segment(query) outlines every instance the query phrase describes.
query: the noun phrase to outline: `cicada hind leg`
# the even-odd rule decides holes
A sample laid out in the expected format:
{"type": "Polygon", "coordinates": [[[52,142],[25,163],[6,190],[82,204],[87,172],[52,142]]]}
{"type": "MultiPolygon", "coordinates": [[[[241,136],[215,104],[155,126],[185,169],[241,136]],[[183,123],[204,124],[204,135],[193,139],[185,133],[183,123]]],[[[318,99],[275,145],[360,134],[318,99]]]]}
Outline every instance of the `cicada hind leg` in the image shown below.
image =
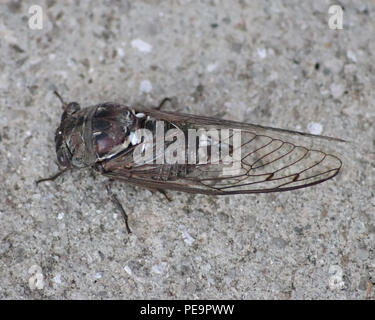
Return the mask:
{"type": "Polygon", "coordinates": [[[112,201],[116,206],[121,213],[124,219],[126,228],[128,233],[132,233],[130,227],[129,229],[128,220],[128,216],[123,207],[121,203],[118,199],[116,195],[112,192],[112,180],[108,180],[110,181],[106,184],[106,189],[108,194],[112,201]]]}

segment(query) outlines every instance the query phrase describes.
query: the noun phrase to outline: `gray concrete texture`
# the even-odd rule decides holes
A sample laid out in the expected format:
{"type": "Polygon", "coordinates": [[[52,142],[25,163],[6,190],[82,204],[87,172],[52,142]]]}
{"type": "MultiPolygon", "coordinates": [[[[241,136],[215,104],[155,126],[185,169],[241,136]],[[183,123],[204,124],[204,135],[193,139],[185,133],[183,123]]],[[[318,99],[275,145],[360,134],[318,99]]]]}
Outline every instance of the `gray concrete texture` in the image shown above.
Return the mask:
{"type": "Polygon", "coordinates": [[[207,299],[373,299],[375,295],[372,285],[375,281],[375,211],[374,182],[375,142],[374,1],[339,1],[343,8],[343,30],[331,30],[328,25],[330,1],[75,1],[3,1],[0,7],[0,299],[207,299]],[[57,172],[54,133],[60,121],[61,104],[52,93],[57,88],[62,96],[86,106],[109,100],[129,104],[157,105],[164,96],[177,97],[178,103],[173,108],[178,111],[324,134],[350,140],[346,145],[332,142],[327,145],[344,160],[344,166],[339,176],[321,185],[298,191],[283,193],[218,197],[171,192],[172,202],[166,201],[162,195],[124,184],[115,184],[114,189],[129,214],[133,234],[127,234],[121,216],[108,198],[103,186],[105,179],[86,170],[76,170],[50,182],[36,186],[35,180],[57,172]],[[31,30],[29,7],[36,4],[43,9],[43,26],[41,30],[31,30]]]}

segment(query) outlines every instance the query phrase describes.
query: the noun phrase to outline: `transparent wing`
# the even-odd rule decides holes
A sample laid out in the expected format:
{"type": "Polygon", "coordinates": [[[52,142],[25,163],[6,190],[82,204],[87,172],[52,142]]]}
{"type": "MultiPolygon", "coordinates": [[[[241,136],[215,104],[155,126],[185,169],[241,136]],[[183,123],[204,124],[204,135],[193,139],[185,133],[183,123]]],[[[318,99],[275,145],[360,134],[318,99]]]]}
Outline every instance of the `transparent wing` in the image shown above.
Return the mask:
{"type": "MultiPolygon", "coordinates": [[[[103,174],[111,178],[121,180],[148,188],[165,190],[170,189],[187,192],[222,195],[229,194],[279,192],[303,188],[318,184],[336,176],[342,167],[342,161],[336,156],[320,148],[314,148],[318,140],[330,144],[344,141],[339,139],[312,135],[304,133],[206,117],[142,109],[138,111],[144,113],[152,119],[163,121],[185,133],[190,129],[218,130],[227,129],[232,133],[234,128],[241,131],[240,142],[234,143],[233,132],[223,147],[223,141],[210,136],[209,143],[205,142],[207,147],[208,160],[206,164],[156,164],[156,155],[146,163],[140,164],[135,163],[133,157],[134,146],[115,158],[103,163],[103,174]],[[220,150],[229,150],[229,155],[240,154],[237,165],[225,162],[221,157],[216,163],[211,163],[213,147],[220,142],[220,150]]],[[[165,142],[166,149],[172,142],[165,142]]],[[[197,153],[200,146],[197,141],[197,153]]],[[[190,153],[186,146],[186,154],[190,153]]]]}

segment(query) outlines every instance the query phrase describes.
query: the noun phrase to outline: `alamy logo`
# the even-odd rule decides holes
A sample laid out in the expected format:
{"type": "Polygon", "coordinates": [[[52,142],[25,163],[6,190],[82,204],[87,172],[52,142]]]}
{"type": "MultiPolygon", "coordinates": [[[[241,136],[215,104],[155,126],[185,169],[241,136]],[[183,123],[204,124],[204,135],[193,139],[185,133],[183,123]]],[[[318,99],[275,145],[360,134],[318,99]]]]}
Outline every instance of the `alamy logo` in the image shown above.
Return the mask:
{"type": "Polygon", "coordinates": [[[241,165],[241,129],[215,129],[211,128],[207,130],[203,129],[189,129],[185,132],[178,128],[170,129],[164,134],[164,121],[157,121],[155,133],[147,129],[139,129],[130,134],[129,141],[134,147],[133,154],[133,159],[136,164],[195,164],[218,164],[223,165],[222,172],[223,175],[234,175],[240,173],[241,165]]]}
{"type": "Polygon", "coordinates": [[[328,21],[328,25],[330,29],[334,30],[339,29],[343,29],[343,10],[341,6],[337,5],[331,5],[329,8],[328,12],[330,16],[328,21]]]}
{"type": "Polygon", "coordinates": [[[43,29],[43,10],[41,6],[37,5],[32,5],[31,7],[30,5],[28,12],[30,16],[28,21],[28,25],[30,29],[35,30],[39,30],[43,29]]]}

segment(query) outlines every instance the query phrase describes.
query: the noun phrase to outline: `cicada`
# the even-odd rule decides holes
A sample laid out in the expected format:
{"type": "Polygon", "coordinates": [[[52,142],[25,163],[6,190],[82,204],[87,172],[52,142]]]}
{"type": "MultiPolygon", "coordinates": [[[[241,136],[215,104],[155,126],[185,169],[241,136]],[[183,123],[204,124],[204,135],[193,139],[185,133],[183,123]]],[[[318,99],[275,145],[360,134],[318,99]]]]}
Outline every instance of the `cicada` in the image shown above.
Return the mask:
{"type": "MultiPolygon", "coordinates": [[[[320,139],[333,142],[344,142],[340,139],[240,122],[223,120],[210,117],[164,111],[160,109],[168,99],[163,100],[158,108],[131,107],[120,104],[107,102],[84,108],[76,102],[67,103],[55,92],[64,106],[60,124],[55,133],[56,153],[60,171],[52,177],[37,181],[53,180],[62,173],[74,168],[90,168],[113,180],[117,180],[164,193],[168,190],[172,190],[211,195],[223,195],[265,193],[289,191],[316,185],[332,178],[338,174],[342,166],[340,158],[322,149],[298,144],[299,138],[320,139]]],[[[109,194],[124,216],[128,232],[130,232],[125,211],[116,196],[107,188],[109,194]]]]}

